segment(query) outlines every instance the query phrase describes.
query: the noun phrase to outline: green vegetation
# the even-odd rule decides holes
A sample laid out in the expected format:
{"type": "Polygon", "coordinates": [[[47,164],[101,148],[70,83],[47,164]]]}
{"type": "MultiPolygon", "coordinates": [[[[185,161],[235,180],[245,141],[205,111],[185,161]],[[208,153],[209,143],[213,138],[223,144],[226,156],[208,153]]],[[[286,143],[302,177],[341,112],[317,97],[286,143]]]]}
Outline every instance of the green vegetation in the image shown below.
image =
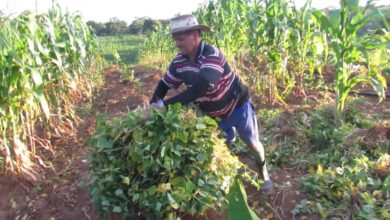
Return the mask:
{"type": "MultiPolygon", "coordinates": [[[[306,5],[299,9],[289,2],[284,0],[272,1],[219,0],[207,2],[195,12],[200,23],[209,25],[214,32],[202,34],[207,41],[221,48],[237,71],[247,82],[260,103],[277,103],[287,107],[285,100],[290,95],[307,97],[306,92],[315,90],[318,96],[326,95],[319,107],[311,107],[315,105],[307,98],[304,106],[294,110],[272,109],[261,109],[259,113],[261,124],[265,126],[262,136],[268,154],[267,158],[272,166],[302,171],[308,174],[301,179],[301,187],[310,198],[300,202],[293,211],[294,216],[304,213],[317,213],[323,218],[348,219],[387,219],[390,215],[390,158],[388,152],[390,144],[389,138],[390,124],[386,115],[378,114],[372,117],[358,109],[360,100],[354,101],[349,94],[357,86],[370,86],[377,94],[381,102],[385,97],[386,79],[389,75],[390,37],[389,15],[385,8],[378,9],[369,4],[360,8],[357,0],[340,0],[340,9],[323,12],[311,8],[311,0],[307,1],[306,5]],[[335,100],[329,94],[329,90],[335,91],[335,100]],[[327,84],[329,78],[334,79],[332,85],[327,84]],[[333,76],[328,76],[331,69],[333,76]]],[[[164,35],[168,29],[161,28],[151,37],[147,38],[140,60],[164,71],[172,56],[173,44],[164,35]],[[149,57],[163,57],[154,63],[149,57]]],[[[232,152],[244,152],[237,148],[232,152]]]]}
{"type": "Polygon", "coordinates": [[[233,0],[235,1],[219,0],[210,3],[197,10],[196,14],[202,23],[208,24],[216,33],[205,36],[210,40],[223,49],[239,73],[247,78],[251,88],[255,88],[255,91],[270,101],[284,103],[284,99],[289,95],[294,88],[299,89],[304,94],[305,79],[310,82],[315,69],[320,71],[325,62],[323,58],[327,56],[327,47],[325,34],[318,31],[318,23],[311,19],[310,0],[302,9],[298,9],[285,0],[273,1],[274,0],[257,1],[233,0]]]}
{"type": "Polygon", "coordinates": [[[377,159],[370,159],[365,156],[360,156],[348,161],[344,159],[338,167],[324,169],[320,165],[316,172],[302,179],[302,188],[314,199],[306,205],[309,210],[314,211],[320,214],[322,218],[338,217],[345,218],[352,216],[352,219],[386,219],[390,217],[389,207],[390,185],[390,176],[381,176],[381,171],[386,170],[386,166],[390,163],[390,155],[383,154],[377,159]]]}
{"type": "Polygon", "coordinates": [[[91,21],[87,21],[87,25],[91,27],[96,35],[101,36],[113,35],[130,34],[149,34],[154,31],[155,31],[157,26],[162,25],[167,25],[168,21],[166,20],[155,20],[145,17],[135,19],[129,26],[126,22],[114,17],[115,18],[111,18],[109,22],[103,23],[91,21]]]}
{"type": "MultiPolygon", "coordinates": [[[[372,10],[371,4],[363,8],[358,7],[358,1],[341,1],[341,10],[330,10],[328,15],[311,8],[311,0],[307,1],[304,7],[298,9],[292,4],[286,0],[247,1],[243,0],[219,0],[208,2],[197,10],[195,14],[198,18],[199,22],[208,25],[212,28],[213,33],[204,33],[204,38],[222,49],[239,74],[248,81],[251,88],[260,95],[261,99],[285,104],[284,100],[294,91],[302,96],[306,96],[306,90],[314,89],[323,84],[323,69],[325,65],[335,67],[335,82],[333,87],[336,92],[335,107],[338,113],[336,118],[338,125],[342,125],[344,107],[350,91],[359,84],[370,84],[383,101],[386,84],[382,73],[389,68],[388,56],[390,34],[387,20],[383,15],[384,10],[372,10]],[[382,25],[373,26],[373,30],[367,29],[372,21],[382,21],[382,25]],[[358,70],[353,69],[354,64],[360,64],[365,67],[358,70]],[[367,31],[363,34],[357,35],[364,26],[367,31]]],[[[152,44],[146,44],[140,59],[148,61],[154,55],[158,57],[164,57],[172,54],[172,46],[164,37],[165,28],[159,28],[155,34],[147,39],[152,44]],[[156,47],[160,41],[163,46],[156,47]]],[[[159,63],[155,63],[157,68],[166,67],[159,63]]]]}
{"type": "Polygon", "coordinates": [[[357,32],[365,25],[374,20],[375,16],[380,15],[375,13],[368,13],[369,5],[368,3],[364,9],[359,8],[359,1],[353,1],[341,0],[341,9],[333,11],[327,16],[319,11],[316,11],[314,15],[319,21],[322,30],[329,35],[332,49],[334,53],[335,65],[335,78],[336,106],[337,114],[336,120],[339,124],[343,123],[344,119],[342,115],[345,107],[345,103],[351,90],[358,84],[367,83],[371,85],[377,93],[381,101],[385,96],[384,90],[386,86],[386,81],[382,75],[382,70],[390,64],[378,63],[378,61],[369,59],[369,52],[375,49],[380,52],[386,50],[387,45],[390,40],[390,32],[385,31],[369,32],[362,37],[358,37],[357,32]],[[367,64],[367,69],[356,74],[353,70],[352,65],[357,62],[362,62],[367,64]]]}
{"type": "MultiPolygon", "coordinates": [[[[262,103],[266,102],[277,103],[287,107],[285,100],[291,95],[305,97],[307,92],[318,92],[315,96],[324,95],[328,98],[322,100],[323,104],[317,107],[307,98],[304,106],[287,111],[282,108],[260,109],[259,118],[264,128],[262,132],[262,141],[266,147],[268,160],[271,166],[296,170],[306,173],[300,181],[302,188],[309,198],[299,202],[293,211],[294,216],[304,213],[318,213],[322,218],[383,219],[389,218],[390,157],[388,153],[390,124],[385,113],[372,116],[357,109],[362,100],[354,101],[349,94],[358,84],[370,85],[382,101],[386,87],[385,77],[389,75],[389,29],[387,10],[373,8],[370,4],[362,8],[358,7],[358,1],[341,0],[341,9],[325,13],[311,8],[311,0],[302,8],[297,8],[286,0],[274,1],[217,0],[208,2],[196,11],[199,22],[211,26],[213,33],[203,33],[206,40],[222,48],[231,63],[248,83],[262,103]],[[324,78],[329,76],[325,70],[332,70],[334,82],[329,86],[324,78]],[[329,89],[336,92],[335,99],[328,93],[329,89]]],[[[139,58],[139,64],[165,71],[176,51],[171,38],[166,36],[168,26],[157,26],[156,30],[145,39],[139,58]]],[[[232,209],[239,207],[244,211],[248,208],[247,204],[241,203],[232,209]]],[[[242,201],[247,200],[244,196],[237,194],[236,199],[242,201]]],[[[232,151],[238,153],[247,152],[237,148],[232,151]]],[[[112,61],[124,61],[120,55],[112,61]]],[[[235,186],[235,194],[243,188],[235,186]]],[[[128,80],[133,80],[131,73],[128,80]]]]}
{"type": "Polygon", "coordinates": [[[143,45],[142,50],[140,54],[140,60],[139,64],[151,67],[161,69],[163,73],[168,68],[172,58],[177,54],[177,50],[171,38],[167,33],[169,33],[169,26],[158,26],[156,31],[151,34],[145,41],[143,45]]]}
{"type": "Polygon", "coordinates": [[[383,137],[390,129],[389,121],[385,119],[375,119],[357,110],[359,102],[355,101],[346,109],[345,114],[346,120],[342,127],[338,127],[335,122],[336,113],[332,105],[326,104],[314,109],[297,109],[293,112],[262,111],[262,116],[274,116],[262,121],[266,128],[264,134],[264,144],[271,147],[267,149],[271,164],[282,167],[310,172],[301,179],[302,188],[309,196],[309,200],[302,200],[296,207],[293,214],[297,215],[301,213],[319,213],[322,218],[338,217],[342,218],[381,219],[388,218],[389,214],[388,206],[389,202],[390,160],[388,153],[389,139],[383,137]]]}
{"type": "Polygon", "coordinates": [[[47,13],[35,16],[29,12],[25,12],[13,19],[0,18],[0,145],[0,153],[5,159],[5,171],[21,173],[25,178],[32,181],[36,180],[37,172],[45,165],[36,152],[36,145],[48,151],[53,151],[38,135],[36,131],[36,126],[40,126],[49,136],[56,135],[66,132],[66,128],[73,127],[73,122],[77,120],[74,104],[83,97],[87,98],[91,96],[94,88],[99,81],[98,68],[99,64],[95,57],[95,41],[88,28],[82,21],[80,16],[76,16],[63,12],[57,5],[47,13]]]}
{"type": "MultiPolygon", "coordinates": [[[[300,9],[286,0],[210,0],[196,11],[199,22],[211,26],[213,33],[203,33],[207,41],[219,46],[252,90],[252,98],[256,104],[275,104],[273,109],[261,108],[258,115],[261,127],[261,140],[265,147],[270,166],[305,174],[300,180],[300,185],[307,198],[299,202],[293,211],[294,216],[304,213],[317,213],[324,219],[390,219],[390,124],[388,111],[377,112],[372,116],[366,100],[355,100],[348,94],[359,84],[371,86],[381,100],[385,98],[386,78],[390,80],[390,41],[389,8],[376,9],[370,5],[360,8],[357,0],[341,0],[340,9],[323,12],[312,9],[310,0],[300,9]],[[299,106],[288,106],[287,101],[290,97],[303,97],[304,103],[299,106]],[[329,78],[335,81],[329,86],[329,78]]],[[[45,163],[39,156],[42,151],[54,152],[45,138],[66,134],[82,116],[105,117],[90,104],[76,108],[77,101],[90,98],[101,80],[100,69],[102,60],[107,65],[117,65],[122,69],[121,82],[132,82],[136,93],[143,89],[134,71],[126,66],[138,64],[165,71],[177,51],[168,32],[166,23],[144,18],[136,20],[130,26],[116,18],[105,24],[89,22],[99,36],[97,40],[79,16],[64,12],[57,6],[45,14],[35,16],[28,11],[13,19],[0,17],[0,167],[2,171],[22,174],[26,179],[34,181],[45,163]],[[145,35],[114,35],[119,33],[149,34],[145,35]]],[[[233,219],[244,216],[256,218],[248,204],[244,188],[240,183],[241,177],[259,188],[259,179],[230,153],[249,153],[247,148],[227,149],[214,120],[175,105],[164,111],[134,111],[121,118],[99,119],[92,141],[90,194],[93,202],[104,215],[115,213],[127,218],[141,213],[147,218],[173,218],[179,213],[203,214],[209,208],[228,209],[228,215],[233,219]]],[[[42,184],[37,184],[33,191],[40,192],[45,190],[42,184]]]]}
{"type": "Polygon", "coordinates": [[[130,35],[107,36],[102,36],[98,37],[99,49],[99,53],[105,60],[109,65],[118,65],[119,63],[125,65],[130,65],[135,64],[138,60],[138,55],[142,47],[139,46],[143,44],[144,39],[142,36],[134,35],[130,35]]]}
{"type": "MultiPolygon", "coordinates": [[[[236,178],[239,168],[244,167],[237,158],[231,155],[223,140],[218,137],[220,133],[216,121],[206,116],[196,116],[195,112],[189,109],[182,109],[180,104],[175,104],[165,111],[147,110],[143,111],[139,109],[129,113],[123,118],[100,121],[91,140],[93,151],[91,161],[92,176],[90,188],[93,202],[104,214],[119,213],[125,217],[134,216],[142,209],[147,218],[154,216],[158,219],[172,219],[179,211],[195,215],[202,214],[209,208],[226,208],[229,190],[236,178]]],[[[259,184],[252,180],[253,184],[259,188],[259,184]]],[[[249,174],[244,176],[250,180],[249,174]]]]}

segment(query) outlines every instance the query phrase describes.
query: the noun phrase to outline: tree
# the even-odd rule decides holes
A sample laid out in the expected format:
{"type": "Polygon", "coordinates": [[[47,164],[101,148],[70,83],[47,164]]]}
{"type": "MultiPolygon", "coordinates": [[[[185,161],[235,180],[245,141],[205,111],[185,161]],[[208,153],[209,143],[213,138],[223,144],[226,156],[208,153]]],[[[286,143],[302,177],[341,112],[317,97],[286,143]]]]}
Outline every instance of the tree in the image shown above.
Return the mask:
{"type": "Polygon", "coordinates": [[[164,26],[168,24],[170,22],[167,20],[156,20],[146,17],[141,17],[143,18],[138,18],[133,21],[129,26],[128,28],[128,32],[132,34],[149,34],[154,31],[155,31],[157,26],[162,25],[164,26]]]}
{"type": "Polygon", "coordinates": [[[124,21],[117,19],[119,18],[113,17],[115,18],[111,18],[110,21],[106,23],[106,33],[109,35],[113,35],[126,33],[127,29],[127,23],[124,21]]]}
{"type": "Polygon", "coordinates": [[[89,21],[88,20],[87,25],[91,27],[95,34],[99,36],[104,35],[106,32],[106,25],[104,23],[92,21],[89,21]]]}
{"type": "Polygon", "coordinates": [[[95,34],[99,36],[104,35],[115,35],[127,33],[134,34],[149,34],[156,30],[157,26],[161,25],[165,26],[169,24],[169,20],[155,20],[147,17],[137,18],[129,25],[125,22],[113,16],[108,22],[104,23],[92,21],[87,21],[87,25],[91,27],[95,33],[95,34]]]}
{"type": "Polygon", "coordinates": [[[141,34],[143,31],[144,22],[143,18],[138,18],[132,22],[129,26],[128,28],[128,32],[131,34],[141,34]]]}
{"type": "Polygon", "coordinates": [[[155,28],[159,22],[157,20],[153,20],[149,18],[147,18],[144,20],[143,27],[143,32],[144,34],[148,34],[156,30],[155,29],[155,28]]]}

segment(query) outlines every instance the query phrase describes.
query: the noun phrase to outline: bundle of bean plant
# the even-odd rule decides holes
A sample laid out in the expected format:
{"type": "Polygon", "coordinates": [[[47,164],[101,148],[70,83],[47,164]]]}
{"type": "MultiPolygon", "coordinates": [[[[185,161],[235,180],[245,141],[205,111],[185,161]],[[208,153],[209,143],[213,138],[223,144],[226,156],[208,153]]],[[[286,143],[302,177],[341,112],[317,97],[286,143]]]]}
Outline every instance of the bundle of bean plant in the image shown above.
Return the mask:
{"type": "Polygon", "coordinates": [[[166,110],[161,111],[151,110],[147,111],[137,110],[130,112],[124,117],[111,120],[102,120],[98,122],[95,133],[91,139],[91,143],[93,150],[90,163],[92,172],[90,187],[93,202],[104,214],[119,213],[124,217],[141,215],[147,218],[172,219],[178,214],[187,213],[194,215],[203,214],[207,208],[223,208],[227,203],[228,192],[237,174],[238,169],[242,166],[237,157],[231,155],[223,140],[218,137],[220,133],[216,121],[207,116],[201,116],[191,109],[184,109],[179,104],[171,106],[166,110]]]}

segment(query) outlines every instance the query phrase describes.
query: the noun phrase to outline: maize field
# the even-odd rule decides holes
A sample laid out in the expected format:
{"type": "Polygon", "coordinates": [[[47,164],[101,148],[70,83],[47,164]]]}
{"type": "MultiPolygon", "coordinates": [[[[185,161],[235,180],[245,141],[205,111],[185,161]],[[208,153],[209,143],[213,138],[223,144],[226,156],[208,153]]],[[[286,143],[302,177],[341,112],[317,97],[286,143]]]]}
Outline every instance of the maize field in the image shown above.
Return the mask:
{"type": "Polygon", "coordinates": [[[58,5],[46,14],[36,16],[29,12],[25,12],[13,19],[1,18],[0,49],[0,65],[1,69],[0,82],[0,111],[1,115],[0,132],[0,154],[4,159],[4,167],[3,171],[20,173],[30,180],[36,180],[37,171],[45,167],[44,163],[36,153],[39,147],[49,152],[53,150],[47,138],[53,135],[60,136],[64,134],[76,124],[78,120],[74,106],[79,99],[87,99],[91,96],[96,82],[99,62],[94,56],[96,47],[96,42],[89,29],[82,21],[80,16],[75,16],[62,11],[58,5]]]}
{"type": "MultiPolygon", "coordinates": [[[[81,16],[63,10],[56,4],[45,14],[36,14],[26,11],[13,18],[0,15],[0,219],[284,219],[390,219],[390,104],[388,100],[390,80],[390,6],[374,6],[370,0],[363,6],[359,0],[340,0],[338,7],[321,10],[312,7],[313,0],[308,0],[300,7],[290,0],[214,0],[205,2],[192,11],[200,23],[211,27],[211,32],[202,32],[202,40],[221,49],[234,70],[249,88],[258,121],[260,142],[264,145],[267,164],[274,187],[269,193],[259,191],[262,181],[251,152],[241,139],[228,146],[224,143],[225,137],[214,119],[201,113],[195,105],[183,106],[176,104],[162,110],[151,109],[148,105],[154,90],[178,51],[169,33],[169,26],[158,24],[153,32],[147,35],[95,36],[93,29],[85,24],[81,16]]],[[[168,97],[181,92],[169,90],[168,97]]]]}

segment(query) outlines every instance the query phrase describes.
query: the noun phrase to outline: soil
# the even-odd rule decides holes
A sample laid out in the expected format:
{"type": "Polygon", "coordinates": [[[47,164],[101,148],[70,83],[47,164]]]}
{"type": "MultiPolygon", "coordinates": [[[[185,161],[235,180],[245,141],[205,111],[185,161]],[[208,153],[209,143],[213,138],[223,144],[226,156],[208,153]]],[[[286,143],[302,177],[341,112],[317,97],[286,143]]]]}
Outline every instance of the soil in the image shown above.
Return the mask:
{"type": "MultiPolygon", "coordinates": [[[[146,105],[156,85],[162,74],[152,70],[139,67],[134,67],[135,82],[126,82],[118,67],[112,67],[104,70],[105,84],[92,103],[85,103],[78,108],[88,111],[81,115],[79,124],[72,133],[60,138],[51,139],[55,154],[46,156],[45,161],[52,166],[42,173],[42,180],[33,184],[27,182],[15,176],[9,175],[0,175],[0,219],[51,219],[102,219],[99,215],[98,210],[91,204],[87,187],[89,172],[88,162],[89,150],[87,142],[94,130],[96,115],[92,111],[97,111],[112,117],[123,115],[129,110],[146,105]]],[[[249,202],[257,214],[264,219],[320,219],[319,215],[293,216],[291,212],[299,201],[307,197],[299,187],[298,180],[304,174],[297,171],[274,168],[269,172],[274,183],[274,189],[268,193],[262,193],[250,186],[246,186],[249,202]]],[[[183,216],[183,219],[226,219],[228,214],[210,210],[207,217],[191,216],[183,216]]],[[[256,166],[253,160],[241,155],[241,160],[255,170],[256,166]]],[[[174,95],[175,91],[169,91],[168,96],[174,95]]],[[[298,103],[297,99],[291,98],[298,103]]]]}

